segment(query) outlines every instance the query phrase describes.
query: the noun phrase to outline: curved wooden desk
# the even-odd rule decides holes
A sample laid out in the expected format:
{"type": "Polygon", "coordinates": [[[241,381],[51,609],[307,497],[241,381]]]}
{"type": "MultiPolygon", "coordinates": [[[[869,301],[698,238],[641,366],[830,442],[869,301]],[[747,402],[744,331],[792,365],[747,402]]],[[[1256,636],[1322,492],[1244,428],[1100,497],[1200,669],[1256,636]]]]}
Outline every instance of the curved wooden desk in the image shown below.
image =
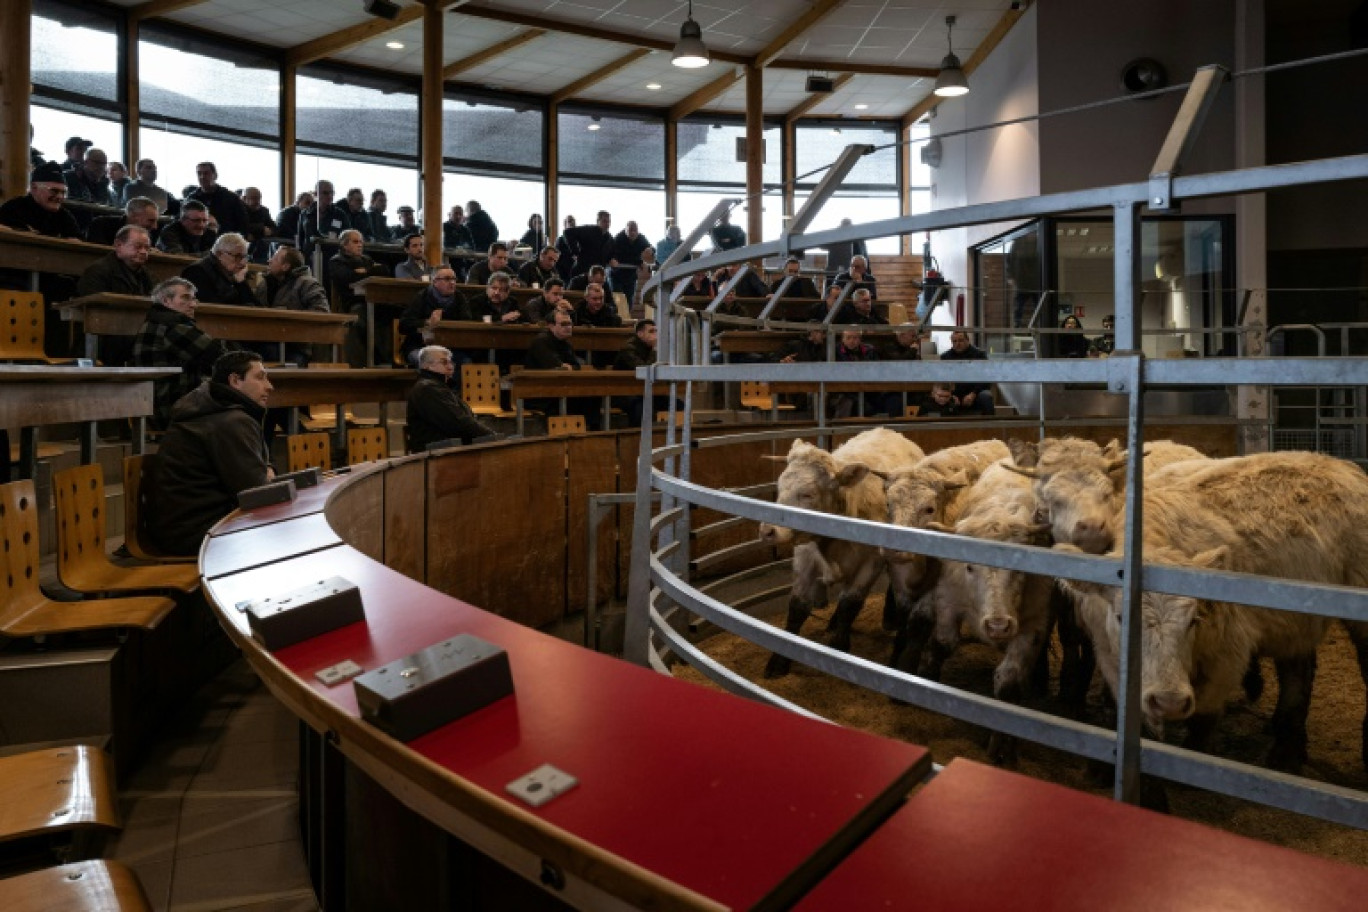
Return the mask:
{"type": "Polygon", "coordinates": [[[431,589],[380,563],[385,544],[365,532],[415,507],[406,497],[397,509],[383,499],[446,462],[470,462],[470,453],[454,452],[381,464],[328,480],[293,502],[227,518],[205,542],[200,557],[205,589],[224,626],[272,691],[356,768],[424,818],[532,882],[547,881],[560,898],[580,908],[776,908],[792,903],[899,805],[929,768],[929,755],[921,747],[877,738],[690,685],[556,639],[431,589]],[[327,689],[313,673],[347,658],[371,669],[463,632],[503,646],[511,660],[516,694],[403,745],[360,720],[351,684],[327,689]],[[251,640],[237,602],[340,574],[361,588],[367,620],[270,654],[251,640]],[[525,806],[504,791],[506,783],[548,762],[580,779],[578,787],[538,809],[525,806]],[[359,531],[359,548],[342,541],[359,531]]]}

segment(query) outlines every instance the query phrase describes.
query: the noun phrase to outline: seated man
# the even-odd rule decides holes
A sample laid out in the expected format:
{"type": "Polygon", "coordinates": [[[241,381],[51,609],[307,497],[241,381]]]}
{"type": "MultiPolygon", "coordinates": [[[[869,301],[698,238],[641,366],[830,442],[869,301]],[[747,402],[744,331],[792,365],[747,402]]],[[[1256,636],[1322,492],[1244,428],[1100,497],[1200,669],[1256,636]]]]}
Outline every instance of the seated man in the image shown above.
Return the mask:
{"type": "MultiPolygon", "coordinates": [[[[641,319],[636,322],[633,336],[618,353],[612,366],[614,370],[634,371],[639,367],[647,366],[656,363],[658,333],[655,321],[650,319],[641,319]]],[[[630,427],[640,427],[643,421],[644,399],[639,395],[626,400],[624,407],[628,415],[630,427]]],[[[653,396],[652,413],[668,410],[669,406],[669,396],[653,396]]]]}
{"type": "Polygon", "coordinates": [[[857,254],[851,260],[848,269],[838,272],[833,280],[833,284],[840,285],[853,284],[855,289],[867,289],[872,299],[877,300],[877,291],[876,278],[869,272],[867,258],[857,254]]]}
{"type": "MultiPolygon", "coordinates": [[[[873,391],[862,393],[838,393],[828,397],[835,418],[849,418],[858,411],[862,416],[870,416],[882,413],[901,415],[901,398],[899,394],[873,391]],[[862,408],[857,408],[862,402],[862,408]]],[[[873,346],[863,341],[860,330],[844,330],[840,334],[835,350],[835,361],[845,363],[878,361],[879,357],[873,346]]]]}
{"type": "Polygon", "coordinates": [[[110,182],[108,205],[116,207],[122,206],[126,198],[123,191],[131,181],[128,171],[124,164],[120,162],[110,162],[108,168],[108,175],[110,182]]]}
{"type": "Polygon", "coordinates": [[[349,190],[346,197],[344,210],[348,217],[350,228],[361,232],[364,240],[368,242],[374,240],[370,215],[365,205],[365,197],[362,189],[353,187],[349,190]]]}
{"type": "Polygon", "coordinates": [[[265,263],[269,257],[270,239],[276,235],[277,225],[270,212],[262,203],[262,191],[258,188],[249,186],[244,190],[241,198],[247,218],[248,227],[244,234],[250,244],[250,257],[252,262],[265,263]]]}
{"type": "Polygon", "coordinates": [[[395,211],[399,221],[397,225],[390,227],[392,241],[402,241],[410,235],[417,233],[421,234],[421,230],[416,221],[414,207],[406,205],[402,205],[395,211]]]}
{"type": "Polygon", "coordinates": [[[151,422],[154,429],[164,429],[169,422],[172,404],[200,385],[218,359],[228,352],[227,347],[198,328],[193,319],[197,303],[195,286],[183,278],[171,278],[160,283],[152,291],[153,304],[134,342],[133,363],[138,367],[177,367],[181,373],[154,381],[154,410],[151,422]]]}
{"type": "Polygon", "coordinates": [[[105,205],[109,204],[110,181],[107,175],[108,169],[108,160],[105,152],[97,148],[86,149],[83,161],[80,166],[66,173],[65,177],[68,189],[68,200],[105,205]]]}
{"type": "MultiPolygon", "coordinates": [[[[573,334],[574,323],[570,315],[557,310],[549,319],[547,329],[537,335],[530,344],[526,355],[525,366],[528,370],[580,370],[583,364],[576,355],[570,342],[573,334]]],[[[583,415],[589,430],[598,430],[600,423],[599,401],[591,397],[573,397],[565,399],[568,413],[583,415]]],[[[527,407],[551,414],[555,413],[559,406],[557,400],[528,400],[527,407]]]]}
{"type": "Polygon", "coordinates": [[[10,199],[0,206],[0,224],[12,229],[58,238],[79,238],[82,232],[74,217],[62,204],[69,193],[59,165],[48,162],[33,169],[27,195],[10,199]]]}
{"type": "MultiPolygon", "coordinates": [[[[734,286],[735,293],[740,297],[755,298],[767,297],[769,292],[759,275],[754,270],[748,270],[734,286]]],[[[732,264],[725,267],[714,277],[714,281],[719,289],[740,271],[740,264],[732,264]]]]}
{"type": "Polygon", "coordinates": [[[236,507],[239,492],[263,485],[273,477],[261,428],[272,387],[260,358],[251,352],[231,352],[215,360],[209,380],[196,386],[171,408],[171,425],[160,444],[149,528],[153,540],[167,555],[196,555],[208,530],[236,507]]]}
{"type": "Polygon", "coordinates": [[[187,195],[187,200],[194,199],[204,204],[217,224],[216,230],[221,233],[234,232],[245,236],[249,230],[249,223],[245,205],[237,194],[218,183],[218,173],[214,163],[205,161],[196,165],[197,188],[187,195]]]}
{"type": "Polygon", "coordinates": [[[466,279],[466,284],[477,285],[484,285],[488,283],[491,276],[498,271],[508,274],[509,251],[506,244],[502,242],[495,242],[488,247],[488,258],[477,262],[469,268],[466,279]]]}
{"type": "Polygon", "coordinates": [[[931,390],[923,396],[917,404],[919,417],[954,417],[962,414],[960,401],[953,393],[953,388],[951,383],[936,382],[931,390]]]}
{"type": "MultiPolygon", "coordinates": [[[[979,382],[955,384],[953,392],[961,409],[975,411],[983,415],[990,416],[995,415],[995,404],[988,384],[979,382]]],[[[966,332],[956,331],[951,334],[951,350],[945,352],[940,355],[940,361],[987,361],[987,355],[980,349],[972,345],[966,332]]]]}
{"type": "Polygon", "coordinates": [[[254,307],[265,306],[265,289],[258,286],[248,268],[248,242],[241,234],[229,232],[221,235],[216,239],[209,254],[183,269],[181,274],[195,286],[200,303],[221,304],[254,307]]]}
{"type": "Polygon", "coordinates": [[[133,225],[143,228],[148,234],[153,244],[157,241],[160,229],[158,208],[153,201],[144,197],[132,197],[123,206],[125,212],[123,216],[111,215],[97,216],[90,223],[86,232],[86,240],[92,243],[110,245],[118,231],[127,225],[133,225]]]}
{"type": "Polygon", "coordinates": [[[837,313],[833,321],[836,325],[887,325],[887,320],[873,311],[872,295],[867,288],[856,288],[848,297],[846,302],[837,313]]]}
{"type": "MultiPolygon", "coordinates": [[[[441,265],[434,272],[431,284],[416,295],[406,307],[398,322],[398,329],[403,335],[401,350],[406,364],[417,367],[418,353],[429,341],[430,327],[440,321],[469,321],[474,319],[465,299],[456,290],[456,273],[449,265],[441,265]]],[[[462,353],[457,355],[459,363],[469,363],[471,359],[462,353]]]]}
{"type": "Polygon", "coordinates": [[[394,267],[394,274],[396,278],[415,280],[423,280],[428,277],[429,269],[425,256],[424,245],[424,240],[421,234],[415,233],[406,236],[403,241],[406,259],[394,267]]]}
{"type": "MultiPolygon", "coordinates": [[[[448,220],[443,223],[443,246],[448,249],[474,249],[475,243],[466,222],[463,206],[455,205],[449,211],[448,220]]],[[[402,218],[404,213],[402,206],[399,212],[402,218]]]]}
{"type": "MultiPolygon", "coordinates": [[[[583,298],[576,307],[574,319],[575,325],[599,328],[616,328],[622,326],[622,320],[614,305],[607,301],[606,293],[601,285],[591,284],[585,290],[583,298]]],[[[605,369],[611,366],[614,355],[610,352],[594,352],[591,358],[594,368],[605,369]]]]}
{"type": "Polygon", "coordinates": [[[314,197],[312,193],[308,191],[299,193],[294,203],[281,209],[276,215],[276,236],[294,242],[298,237],[300,222],[303,213],[313,205],[314,197]]]}
{"type": "Polygon", "coordinates": [[[301,213],[296,238],[296,245],[306,257],[311,256],[317,237],[338,238],[350,225],[350,218],[345,211],[334,203],[335,189],[331,181],[319,180],[315,184],[314,203],[301,213]]]}
{"type": "Polygon", "coordinates": [[[382,189],[376,189],[371,192],[369,205],[367,212],[371,227],[370,236],[376,243],[390,243],[392,239],[392,230],[388,223],[385,213],[387,208],[387,193],[382,189]]]}
{"type": "Polygon", "coordinates": [[[710,233],[714,247],[719,250],[728,250],[746,246],[746,234],[744,230],[730,223],[730,210],[722,214],[717,224],[713,226],[710,233]]]}
{"type": "Polygon", "coordinates": [[[560,256],[559,250],[552,246],[547,246],[542,248],[536,260],[527,263],[518,271],[518,277],[524,286],[531,287],[543,287],[554,278],[559,280],[560,274],[557,267],[560,256]]]}
{"type": "Polygon", "coordinates": [[[686,283],[685,289],[682,293],[682,297],[705,297],[710,299],[716,295],[717,289],[708,270],[701,270],[690,275],[686,283]]]}
{"type": "Polygon", "coordinates": [[[217,237],[217,233],[209,228],[209,211],[203,203],[196,200],[185,200],[181,206],[181,214],[179,220],[165,227],[161,232],[156,244],[157,248],[166,253],[202,255],[209,251],[217,237]]]}
{"type": "Polygon", "coordinates": [[[778,359],[780,363],[819,362],[827,360],[826,339],[825,331],[820,326],[809,330],[805,337],[787,342],[778,359]]]}
{"type": "MultiPolygon", "coordinates": [[[[82,274],[75,289],[79,296],[103,293],[149,297],[153,284],[145,266],[151,248],[151,244],[147,231],[135,225],[126,225],[115,235],[112,252],[89,266],[82,274]]],[[[99,359],[104,366],[124,366],[132,359],[132,336],[101,334],[99,338],[99,359]]]]}
{"type": "Polygon", "coordinates": [[[267,266],[266,293],[266,305],[272,308],[294,310],[307,310],[326,313],[330,311],[327,295],[321,283],[315,278],[297,249],[290,247],[280,247],[272,257],[267,266]]]}
{"type": "MultiPolygon", "coordinates": [[[[328,280],[341,312],[349,312],[357,315],[359,320],[351,326],[346,342],[346,359],[353,368],[366,366],[365,342],[365,294],[353,288],[354,283],[370,276],[388,276],[388,269],[362,253],[364,241],[359,231],[348,229],[339,234],[340,250],[328,262],[328,280]]],[[[394,319],[377,314],[375,320],[375,337],[373,341],[373,357],[375,365],[386,366],[392,361],[392,335],[394,319]]]]}
{"type": "MultiPolygon", "coordinates": [[[[802,262],[799,258],[790,256],[787,260],[784,269],[784,275],[794,277],[785,294],[785,298],[817,298],[821,297],[814,283],[810,278],[800,275],[802,262]]],[[[781,277],[773,282],[770,289],[771,293],[777,292],[785,278],[781,277]]]]}
{"type": "Polygon", "coordinates": [[[152,200],[161,212],[175,214],[179,212],[179,200],[157,184],[158,171],[154,160],[142,159],[135,164],[137,179],[129,182],[122,190],[121,204],[136,197],[144,197],[152,200]]]}
{"type": "Polygon", "coordinates": [[[431,444],[438,441],[457,438],[467,445],[474,439],[495,434],[493,430],[480,422],[452,384],[455,367],[451,352],[442,346],[428,345],[415,352],[420,377],[407,396],[406,418],[410,453],[422,453],[431,444]]]}
{"type": "Polygon", "coordinates": [[[478,295],[470,301],[470,310],[473,317],[490,323],[503,324],[526,323],[531,322],[523,312],[517,300],[511,293],[512,280],[507,273],[501,271],[494,273],[488,278],[484,294],[478,295]]]}
{"type": "Polygon", "coordinates": [[[558,309],[566,309],[573,315],[574,306],[564,296],[564,281],[557,276],[549,279],[542,286],[542,294],[527,301],[522,309],[529,322],[540,323],[549,321],[550,314],[558,309]]]}
{"type": "Polygon", "coordinates": [[[587,272],[575,276],[569,281],[568,290],[575,291],[585,291],[590,284],[605,285],[606,281],[606,272],[603,266],[591,266],[587,272]]]}

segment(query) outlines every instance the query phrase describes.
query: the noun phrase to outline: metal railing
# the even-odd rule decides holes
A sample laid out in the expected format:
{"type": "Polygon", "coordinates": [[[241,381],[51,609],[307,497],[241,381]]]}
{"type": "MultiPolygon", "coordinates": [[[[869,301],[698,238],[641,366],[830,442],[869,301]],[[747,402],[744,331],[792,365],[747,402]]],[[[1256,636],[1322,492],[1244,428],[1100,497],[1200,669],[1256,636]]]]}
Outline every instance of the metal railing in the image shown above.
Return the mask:
{"type": "MultiPolygon", "coordinates": [[[[1140,738],[1140,594],[1149,590],[1368,622],[1368,590],[1292,582],[1243,574],[1192,570],[1142,563],[1139,533],[1143,513],[1141,459],[1128,460],[1123,557],[1096,557],[960,537],[784,507],[701,486],[689,480],[689,454],[695,446],[726,446],[729,440],[754,440],[754,433],[693,442],[687,420],[676,438],[673,407],[666,445],[653,449],[649,434],[642,434],[625,645],[627,659],[663,669],[653,645],[657,640],[736,693],[797,709],[717,664],[669,630],[658,607],[666,600],[763,647],[870,690],[986,727],[1116,765],[1114,794],[1120,800],[1138,800],[1140,772],[1361,828],[1368,828],[1368,794],[1276,773],[1140,738]],[[797,637],[741,613],[688,585],[688,510],[679,505],[704,507],[809,533],[885,548],[1115,586],[1120,579],[1122,626],[1117,725],[1114,732],[1011,705],[911,676],[797,637]],[[662,512],[651,517],[648,499],[659,492],[662,512]]],[[[638,371],[646,382],[670,383],[672,399],[683,384],[686,413],[692,409],[692,388],[701,382],[784,381],[881,383],[942,381],[1099,384],[1127,400],[1125,431],[1129,452],[1140,452],[1145,439],[1144,392],[1153,386],[1368,386],[1368,357],[1147,359],[1139,351],[1140,258],[1139,219],[1141,207],[1167,209],[1184,200],[1256,193],[1277,188],[1368,177],[1368,154],[1191,176],[1177,175],[1177,162],[1220,79],[1195,79],[1153,173],[1147,181],[965,207],[804,234],[786,233],[778,239],[716,254],[703,263],[682,261],[731,200],[719,204],[652,279],[655,291],[700,269],[841,242],[1099,209],[1113,212],[1116,352],[1108,359],[721,365],[675,361],[670,339],[684,327],[667,313],[660,325],[662,363],[638,371]]],[[[813,193],[808,207],[824,204],[822,193],[813,193]]],[[[851,146],[841,163],[861,151],[851,146]]],[[[837,432],[819,428],[826,439],[837,432]]]]}

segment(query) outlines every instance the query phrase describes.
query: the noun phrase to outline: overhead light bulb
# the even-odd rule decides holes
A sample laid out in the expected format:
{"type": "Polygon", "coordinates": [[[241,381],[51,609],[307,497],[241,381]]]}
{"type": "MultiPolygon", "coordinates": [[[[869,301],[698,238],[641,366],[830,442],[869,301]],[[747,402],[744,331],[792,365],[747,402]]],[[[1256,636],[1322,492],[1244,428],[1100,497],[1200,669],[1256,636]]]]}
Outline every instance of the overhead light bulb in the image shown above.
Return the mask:
{"type": "Polygon", "coordinates": [[[702,40],[701,27],[692,18],[691,0],[689,0],[688,16],[680,31],[680,37],[674,49],[672,63],[683,68],[699,68],[707,66],[710,62],[710,55],[702,40]]]}
{"type": "Polygon", "coordinates": [[[953,27],[956,20],[956,16],[946,16],[948,53],[941,63],[940,71],[935,84],[934,94],[941,97],[956,97],[969,93],[969,87],[959,59],[953,52],[952,37],[953,27]]]}
{"type": "Polygon", "coordinates": [[[402,42],[398,41],[390,41],[386,43],[386,47],[393,50],[402,50],[405,46],[402,42]]]}

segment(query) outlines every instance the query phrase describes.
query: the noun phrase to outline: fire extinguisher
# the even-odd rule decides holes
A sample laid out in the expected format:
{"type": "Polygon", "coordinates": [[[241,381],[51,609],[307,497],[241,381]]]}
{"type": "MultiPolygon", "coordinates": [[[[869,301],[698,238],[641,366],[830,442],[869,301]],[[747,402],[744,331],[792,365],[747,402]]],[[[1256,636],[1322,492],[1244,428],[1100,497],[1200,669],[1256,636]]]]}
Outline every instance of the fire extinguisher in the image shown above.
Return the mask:
{"type": "Polygon", "coordinates": [[[956,301],[956,310],[955,319],[956,325],[962,326],[966,325],[966,319],[965,306],[966,302],[964,293],[960,292],[957,296],[956,301]]]}

